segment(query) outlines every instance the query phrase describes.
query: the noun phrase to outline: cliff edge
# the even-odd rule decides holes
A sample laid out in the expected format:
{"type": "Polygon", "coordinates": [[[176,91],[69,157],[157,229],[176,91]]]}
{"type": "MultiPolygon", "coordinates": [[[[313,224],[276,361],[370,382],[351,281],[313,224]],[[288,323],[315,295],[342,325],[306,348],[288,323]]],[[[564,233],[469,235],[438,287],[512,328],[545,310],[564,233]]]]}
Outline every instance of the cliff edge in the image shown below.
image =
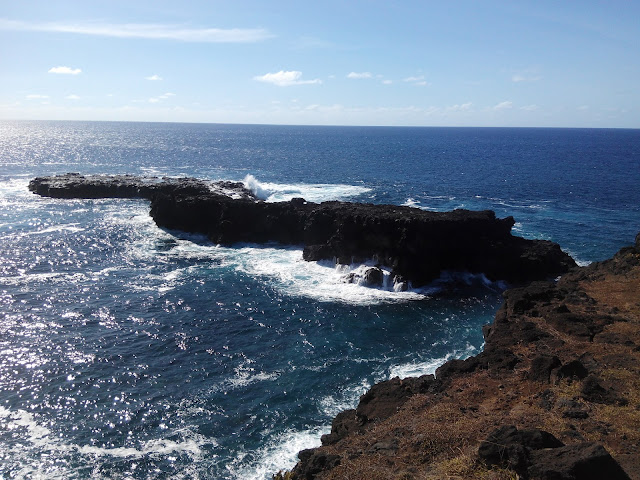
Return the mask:
{"type": "Polygon", "coordinates": [[[305,479],[508,479],[640,479],[640,233],[633,246],[624,248],[611,259],[571,270],[556,283],[538,282],[504,292],[504,301],[492,324],[483,328],[486,342],[483,353],[465,360],[451,360],[440,367],[434,376],[388,380],[375,385],[361,397],[357,408],[340,413],[333,421],[331,433],[322,437],[322,447],[299,452],[299,464],[290,472],[277,474],[274,478],[305,479]]]}

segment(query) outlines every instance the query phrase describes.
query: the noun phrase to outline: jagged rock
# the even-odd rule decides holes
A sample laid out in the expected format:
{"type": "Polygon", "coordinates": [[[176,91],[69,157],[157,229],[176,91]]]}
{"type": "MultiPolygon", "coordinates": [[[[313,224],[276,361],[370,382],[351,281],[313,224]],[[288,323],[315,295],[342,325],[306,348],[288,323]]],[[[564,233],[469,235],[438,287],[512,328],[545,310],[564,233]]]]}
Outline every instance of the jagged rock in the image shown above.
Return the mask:
{"type": "Polygon", "coordinates": [[[620,466],[605,449],[602,445],[591,443],[578,443],[562,447],[536,451],[531,453],[531,464],[528,470],[528,474],[532,479],[541,480],[629,480],[628,476],[620,466]]]}
{"type": "Polygon", "coordinates": [[[331,431],[329,434],[322,435],[321,440],[322,445],[331,445],[336,443],[348,435],[358,430],[360,426],[360,422],[357,417],[355,409],[350,409],[338,413],[332,422],[331,431]]]}
{"type": "Polygon", "coordinates": [[[560,359],[556,356],[541,355],[532,360],[529,372],[529,378],[532,380],[548,383],[550,380],[551,371],[561,365],[560,359]]]}
{"type": "Polygon", "coordinates": [[[382,270],[378,267],[370,267],[365,270],[363,277],[364,285],[367,286],[382,286],[383,284],[384,274],[382,270]]]}
{"type": "Polygon", "coordinates": [[[336,455],[328,455],[321,452],[316,449],[307,449],[299,452],[298,455],[299,461],[293,471],[295,478],[310,480],[314,479],[321,471],[330,470],[340,464],[340,456],[336,455]]]}
{"type": "Polygon", "coordinates": [[[519,430],[513,425],[503,426],[493,431],[481,444],[478,450],[478,457],[489,466],[495,465],[513,469],[521,475],[525,474],[530,463],[531,450],[548,449],[562,447],[563,443],[549,433],[541,430],[519,430]]]}
{"type": "MultiPolygon", "coordinates": [[[[510,232],[515,220],[511,217],[499,220],[492,211],[455,210],[451,212],[430,212],[410,207],[339,202],[311,203],[298,198],[288,202],[269,203],[258,201],[240,184],[221,185],[213,192],[210,184],[194,179],[150,179],[128,176],[86,176],[69,174],[65,176],[36,178],[30,183],[30,190],[42,195],[70,198],[139,197],[151,199],[151,215],[160,227],[207,235],[214,242],[224,244],[243,242],[263,243],[268,242],[304,246],[303,255],[304,260],[336,259],[348,263],[375,258],[415,285],[423,285],[437,278],[444,270],[483,273],[490,279],[521,282],[555,277],[574,267],[576,263],[553,242],[513,237],[510,232]],[[234,189],[232,196],[224,192],[226,187],[234,189]]],[[[380,276],[378,271],[371,280],[377,282],[380,276]]]]}
{"type": "Polygon", "coordinates": [[[582,362],[578,360],[573,360],[561,366],[556,372],[556,378],[561,379],[561,378],[582,379],[586,378],[589,372],[582,362]]]}
{"type": "Polygon", "coordinates": [[[361,425],[374,421],[383,420],[396,413],[399,408],[412,396],[417,393],[438,392],[441,386],[441,382],[435,379],[434,375],[425,375],[420,377],[403,379],[396,377],[387,381],[377,383],[363,395],[360,397],[360,401],[356,409],[356,415],[361,425]]]}

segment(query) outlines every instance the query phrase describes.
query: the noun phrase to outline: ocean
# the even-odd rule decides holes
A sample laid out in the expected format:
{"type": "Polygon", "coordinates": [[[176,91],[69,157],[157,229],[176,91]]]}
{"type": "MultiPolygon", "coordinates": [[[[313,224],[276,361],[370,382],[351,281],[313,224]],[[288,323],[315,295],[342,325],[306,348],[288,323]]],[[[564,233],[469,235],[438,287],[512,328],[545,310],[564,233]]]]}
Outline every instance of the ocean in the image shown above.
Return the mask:
{"type": "Polygon", "coordinates": [[[640,130],[609,129],[325,127],[149,123],[1,121],[0,126],[0,478],[84,479],[267,479],[278,470],[293,467],[298,450],[318,445],[336,413],[356,406],[359,396],[377,380],[432,373],[445,359],[472,355],[483,349],[481,326],[492,321],[506,286],[473,274],[447,274],[427,287],[401,292],[343,283],[343,277],[359,265],[336,266],[329,262],[303,262],[301,248],[244,244],[225,247],[210,243],[206,238],[158,228],[150,218],[147,200],[63,200],[37,197],[26,189],[34,176],[63,173],[191,176],[203,179],[242,181],[268,202],[303,197],[309,201],[338,200],[406,205],[438,212],[458,208],[495,210],[499,217],[515,216],[514,235],[556,241],[582,265],[607,258],[632,241],[640,229],[640,130]]]}

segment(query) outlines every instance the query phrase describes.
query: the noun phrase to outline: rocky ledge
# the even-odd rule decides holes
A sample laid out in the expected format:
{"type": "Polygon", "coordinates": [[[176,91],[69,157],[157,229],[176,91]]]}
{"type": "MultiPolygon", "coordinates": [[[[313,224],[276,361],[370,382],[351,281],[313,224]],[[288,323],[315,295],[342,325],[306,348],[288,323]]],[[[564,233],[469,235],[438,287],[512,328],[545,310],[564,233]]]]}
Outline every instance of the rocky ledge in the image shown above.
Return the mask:
{"type": "Polygon", "coordinates": [[[159,194],[177,196],[185,196],[217,194],[233,198],[255,199],[253,193],[246,189],[241,182],[206,182],[195,178],[151,177],[144,177],[132,175],[82,175],[78,173],[68,173],[63,175],[40,177],[33,179],[29,184],[29,190],[39,195],[47,197],[72,199],[77,198],[91,199],[102,198],[143,198],[151,200],[159,194]]]}
{"type": "Polygon", "coordinates": [[[452,360],[439,367],[435,376],[389,380],[375,385],[361,397],[357,408],[340,413],[333,421],[331,433],[322,437],[322,447],[299,452],[299,462],[291,472],[276,474],[275,479],[464,479],[468,478],[570,480],[609,479],[640,479],[640,233],[634,246],[621,249],[612,259],[572,270],[556,283],[538,282],[504,292],[504,302],[491,325],[484,327],[485,351],[465,360],[452,360]]]}
{"type": "MultiPolygon", "coordinates": [[[[151,215],[160,227],[203,234],[218,244],[278,242],[287,245],[303,245],[303,258],[310,261],[328,259],[347,264],[372,259],[392,269],[391,276],[395,284],[406,286],[409,281],[415,286],[423,285],[439,277],[443,271],[462,271],[486,275],[491,280],[522,282],[552,278],[568,271],[576,263],[556,244],[548,241],[523,239],[510,234],[515,221],[512,217],[498,219],[492,211],[457,210],[450,212],[429,212],[410,207],[337,202],[311,203],[299,198],[286,202],[270,203],[259,201],[239,183],[229,182],[207,183],[196,179],[146,178],[131,176],[83,176],[76,173],[59,176],[35,178],[28,187],[39,195],[62,198],[86,198],[121,197],[146,198],[151,200],[151,215]]],[[[378,283],[381,272],[365,273],[365,283],[378,283]]]]}

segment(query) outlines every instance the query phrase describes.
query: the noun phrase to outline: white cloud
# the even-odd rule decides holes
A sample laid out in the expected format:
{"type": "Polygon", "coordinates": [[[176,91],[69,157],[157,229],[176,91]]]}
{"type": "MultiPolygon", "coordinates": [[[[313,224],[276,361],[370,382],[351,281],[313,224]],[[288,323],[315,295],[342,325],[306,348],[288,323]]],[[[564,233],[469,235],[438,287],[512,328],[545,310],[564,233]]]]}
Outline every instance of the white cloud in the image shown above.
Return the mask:
{"type": "Polygon", "coordinates": [[[43,99],[47,99],[50,97],[47,95],[34,94],[30,94],[26,96],[26,99],[31,100],[43,99]]]}
{"type": "Polygon", "coordinates": [[[245,29],[237,28],[229,29],[207,28],[195,28],[179,25],[153,24],[129,24],[87,23],[58,23],[54,22],[42,23],[34,23],[5,19],[0,19],[0,30],[27,31],[32,31],[56,33],[66,33],[123,38],[135,38],[169,40],[173,40],[189,42],[216,43],[252,43],[266,40],[274,36],[264,29],[245,29]]]}
{"type": "Polygon", "coordinates": [[[80,100],[81,96],[80,98],[79,96],[74,94],[70,94],[71,95],[67,95],[65,98],[69,100],[80,100]]]}
{"type": "Polygon", "coordinates": [[[323,82],[319,79],[309,80],[302,80],[302,72],[298,71],[281,71],[274,73],[268,73],[264,75],[254,77],[254,80],[272,84],[283,87],[287,86],[309,84],[320,84],[323,82]]]}
{"type": "Polygon", "coordinates": [[[462,112],[471,110],[472,105],[471,101],[463,104],[457,104],[450,106],[446,107],[445,111],[450,112],[462,112]]]}
{"type": "Polygon", "coordinates": [[[513,108],[513,103],[510,101],[503,101],[494,106],[493,109],[494,110],[499,111],[497,110],[502,110],[509,109],[513,108]]]}
{"type": "Polygon", "coordinates": [[[420,76],[411,76],[404,79],[403,80],[404,82],[411,83],[414,85],[419,86],[427,86],[432,85],[426,81],[424,76],[422,75],[420,76]]]}
{"type": "Polygon", "coordinates": [[[393,83],[393,81],[391,80],[384,80],[383,79],[382,84],[389,85],[393,83]]]}
{"type": "Polygon", "coordinates": [[[155,74],[154,75],[146,77],[145,78],[146,80],[153,81],[159,81],[164,80],[159,75],[155,74]]]}
{"type": "Polygon", "coordinates": [[[60,66],[56,67],[53,67],[47,71],[49,72],[47,73],[62,74],[73,75],[77,75],[81,73],[83,71],[79,68],[73,69],[69,67],[65,66],[60,66]]]}
{"type": "Polygon", "coordinates": [[[347,78],[352,79],[367,79],[372,78],[372,74],[369,72],[350,72],[347,76],[347,78]]]}
{"type": "Polygon", "coordinates": [[[150,98],[148,100],[149,103],[158,103],[163,100],[164,100],[177,95],[174,93],[168,92],[159,96],[150,98]]]}

